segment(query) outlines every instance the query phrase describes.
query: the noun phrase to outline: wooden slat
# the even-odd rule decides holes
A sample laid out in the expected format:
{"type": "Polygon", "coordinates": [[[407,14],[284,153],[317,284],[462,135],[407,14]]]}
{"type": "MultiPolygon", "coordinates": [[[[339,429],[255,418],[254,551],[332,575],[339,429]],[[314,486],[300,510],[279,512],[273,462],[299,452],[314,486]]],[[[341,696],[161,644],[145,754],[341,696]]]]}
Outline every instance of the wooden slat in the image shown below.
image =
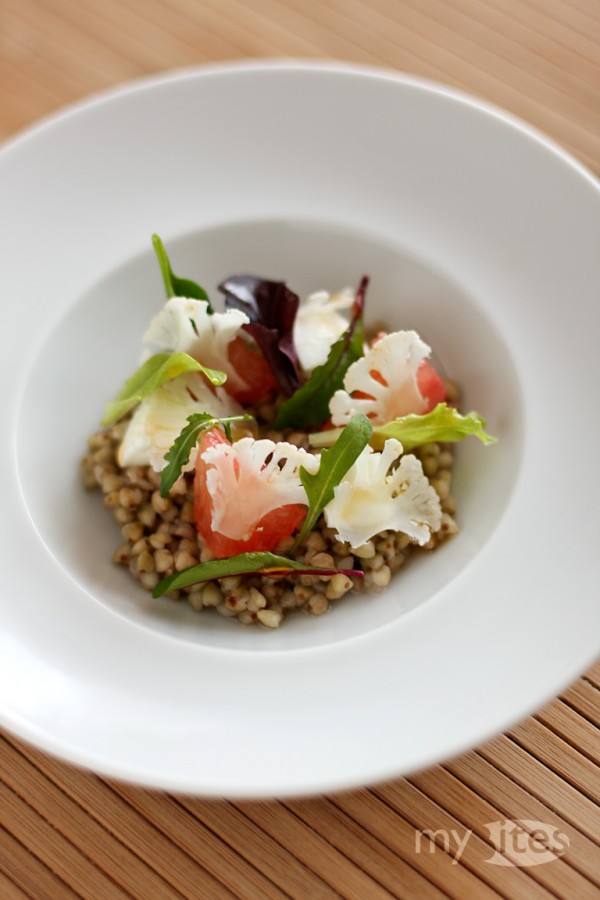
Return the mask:
{"type": "Polygon", "coordinates": [[[6,85],[2,89],[2,116],[0,120],[0,139],[6,140],[14,133],[58,108],[66,102],[64,94],[53,89],[51,84],[42,88],[38,87],[38,79],[32,77],[31,66],[16,60],[6,59],[0,56],[0,85],[6,85]]]}
{"type": "Polygon", "coordinates": [[[282,805],[269,802],[249,802],[235,805],[252,821],[273,838],[286,846],[293,847],[297,858],[323,880],[331,885],[349,900],[362,900],[368,891],[369,898],[385,900],[391,896],[389,892],[372,880],[357,866],[338,851],[282,805]]]}
{"type": "Polygon", "coordinates": [[[508,735],[512,740],[582,793],[596,804],[600,804],[600,785],[597,766],[536,719],[532,718],[514,728],[508,735]]]}
{"type": "Polygon", "coordinates": [[[112,790],[110,786],[97,776],[79,769],[65,766],[58,761],[26,745],[21,745],[12,738],[8,741],[20,750],[33,765],[110,832],[121,842],[127,846],[147,865],[156,871],[175,890],[187,897],[203,897],[220,900],[232,895],[206,871],[112,790]]]}
{"type": "MultiPolygon", "coordinates": [[[[457,817],[476,834],[487,841],[490,835],[486,824],[509,818],[533,818],[529,802],[523,807],[509,806],[510,816],[504,812],[504,803],[496,798],[502,791],[494,791],[492,803],[484,796],[489,793],[488,787],[474,789],[472,785],[460,780],[454,772],[442,767],[435,767],[422,774],[411,776],[410,781],[418,787],[429,797],[457,817]]],[[[596,888],[588,881],[564,862],[561,857],[550,863],[528,868],[527,873],[531,879],[538,882],[551,893],[557,893],[561,896],[593,898],[596,888]]],[[[469,769],[470,754],[465,764],[463,757],[453,764],[457,773],[463,776],[465,767],[469,769]]],[[[515,865],[519,865],[519,858],[508,849],[504,855],[515,865]]]]}
{"type": "MultiPolygon", "coordinates": [[[[27,847],[21,843],[7,830],[3,828],[0,831],[0,870],[6,878],[17,884],[28,894],[32,896],[41,896],[50,898],[59,897],[63,900],[76,900],[78,894],[59,877],[27,847]]],[[[2,808],[2,816],[12,828],[12,817],[7,817],[8,810],[2,808]]],[[[0,890],[0,898],[5,896],[0,890]]]]}
{"type": "MultiPolygon", "coordinates": [[[[305,17],[302,10],[293,9],[289,0],[284,5],[276,0],[262,0],[257,4],[247,4],[240,0],[228,0],[229,14],[233,13],[234,21],[227,26],[237,34],[250,36],[252,42],[267,42],[271,55],[274,51],[288,55],[307,56],[311,57],[321,55],[337,58],[353,58],[357,61],[368,63],[381,62],[381,58],[366,41],[361,42],[325,26],[322,21],[313,21],[305,17]]],[[[228,14],[218,0],[203,0],[213,15],[223,22],[228,14]]],[[[194,0],[176,0],[178,7],[192,11],[194,0]]],[[[328,17],[327,4],[323,4],[323,20],[328,17]]]]}
{"type": "Polygon", "coordinates": [[[579,713],[594,725],[598,725],[600,721],[600,690],[592,684],[584,680],[580,680],[561,696],[561,700],[579,713]]]}
{"type": "Polygon", "coordinates": [[[471,896],[483,899],[498,897],[498,893],[482,881],[467,868],[453,865],[453,856],[444,852],[416,852],[417,838],[415,828],[395,811],[369,791],[354,791],[333,797],[332,802],[352,818],[366,831],[377,838],[449,896],[458,900],[471,896]]]}
{"type": "Polygon", "coordinates": [[[158,874],[142,863],[134,853],[100,825],[9,744],[5,742],[1,747],[0,764],[0,776],[6,784],[57,831],[65,835],[81,852],[86,854],[98,870],[106,871],[106,864],[110,863],[110,877],[125,893],[134,894],[140,882],[146,884],[149,892],[157,898],[169,898],[177,895],[158,874]]]}
{"type": "MultiPolygon", "coordinates": [[[[492,57],[497,56],[510,65],[522,70],[527,68],[526,77],[540,77],[541,73],[555,76],[554,86],[561,92],[560,75],[564,75],[565,85],[572,83],[584,97],[588,87],[582,83],[589,75],[589,71],[571,65],[573,60],[597,67],[599,62],[596,43],[588,28],[577,31],[575,24],[577,15],[576,4],[570,3],[567,17],[561,19],[555,16],[560,4],[554,3],[550,4],[542,0],[537,10],[533,10],[527,2],[504,3],[500,0],[454,0],[445,13],[446,22],[454,22],[455,29],[467,27],[466,16],[471,19],[481,45],[490,51],[492,57]]],[[[435,0],[437,15],[444,15],[439,0],[435,0]]]]}
{"type": "Polygon", "coordinates": [[[596,848],[548,805],[539,801],[492,766],[476,753],[472,752],[445,766],[450,773],[497,810],[496,820],[509,816],[509,811],[521,809],[527,811],[516,818],[537,820],[552,825],[568,836],[570,843],[568,852],[554,863],[550,872],[543,866],[532,869],[532,876],[553,890],[562,889],[567,896],[594,896],[594,889],[578,873],[588,868],[588,862],[596,861],[596,872],[600,858],[596,848]],[[570,869],[566,862],[577,867],[577,872],[570,869]]]}
{"type": "MultiPolygon", "coordinates": [[[[520,78],[525,92],[534,94],[538,103],[546,103],[553,108],[561,107],[572,85],[577,95],[577,109],[585,110],[586,114],[597,113],[593,106],[593,87],[585,80],[598,74],[597,59],[581,58],[578,70],[572,73],[558,63],[560,47],[555,41],[536,40],[536,67],[533,73],[530,65],[532,50],[528,42],[531,38],[528,33],[511,14],[506,12],[506,6],[490,0],[455,0],[451,6],[439,0],[431,0],[425,5],[412,0],[406,0],[402,10],[403,24],[406,6],[410,6],[412,12],[411,25],[420,33],[427,34],[430,39],[441,45],[452,45],[456,52],[468,53],[470,62],[486,71],[494,67],[507,81],[520,78]],[[492,36],[496,39],[492,41],[485,39],[492,36]]],[[[394,5],[388,0],[389,9],[394,5]]]]}
{"type": "Polygon", "coordinates": [[[600,689],[600,660],[584,675],[585,680],[594,685],[595,687],[600,689]]]}
{"type": "Polygon", "coordinates": [[[252,822],[232,804],[194,798],[180,797],[179,801],[192,815],[216,834],[238,854],[253,864],[259,863],[261,871],[271,879],[275,885],[293,897],[301,898],[308,895],[320,898],[333,898],[337,895],[327,884],[299,861],[294,854],[294,848],[284,847],[252,822]]]}
{"type": "Polygon", "coordinates": [[[545,10],[533,10],[524,2],[512,3],[509,9],[501,0],[455,0],[452,6],[470,14],[478,24],[489,32],[480,32],[480,38],[489,37],[485,43],[501,50],[516,46],[521,52],[518,62],[525,59],[529,69],[534,69],[539,73],[552,73],[556,79],[556,86],[560,87],[558,79],[564,77],[563,88],[572,85],[582,101],[593,89],[594,78],[598,75],[600,62],[593,34],[576,30],[573,26],[574,9],[567,21],[560,21],[552,15],[547,15],[548,3],[545,10]],[[579,63],[577,67],[572,66],[573,59],[579,63]],[[545,27],[540,28],[541,21],[545,27]]]}
{"type": "Polygon", "coordinates": [[[10,825],[10,833],[27,848],[33,859],[37,859],[47,866],[79,896],[85,900],[96,900],[100,897],[107,900],[120,900],[129,896],[112,879],[103,872],[67,838],[41,815],[29,806],[22,797],[10,789],[4,782],[0,780],[0,803],[6,823],[10,825]]]}
{"type": "Polygon", "coordinates": [[[237,896],[261,897],[265,900],[275,900],[285,895],[271,880],[252,864],[245,860],[185,809],[174,797],[112,782],[113,789],[134,808],[208,871],[232,893],[237,896]]]}
{"type": "MultiPolygon", "coordinates": [[[[118,53],[108,44],[101,40],[102,28],[93,35],[82,31],[67,4],[62,3],[47,5],[41,0],[2,0],[5,10],[9,9],[14,17],[26,26],[33,42],[33,49],[48,59],[51,64],[53,82],[59,87],[65,83],[69,85],[74,78],[86,77],[86,84],[95,84],[97,89],[107,84],[139,76],[144,71],[130,57],[118,53]],[[69,60],[69,66],[64,66],[65,58],[69,60]]],[[[91,87],[85,90],[95,90],[91,87]]]]}
{"type": "Polygon", "coordinates": [[[28,896],[17,884],[11,880],[0,870],[0,896],[5,900],[27,900],[28,896]]]}
{"type": "Polygon", "coordinates": [[[595,28],[600,22],[598,15],[598,5],[596,0],[558,0],[553,0],[551,6],[544,0],[526,0],[524,5],[533,9],[541,30],[546,28],[547,19],[551,19],[563,27],[575,31],[579,37],[593,39],[596,33],[595,28]]]}
{"type": "MultiPolygon", "coordinates": [[[[258,56],[271,56],[295,51],[283,49],[282,42],[272,41],[266,32],[253,34],[229,14],[229,8],[223,4],[212,5],[207,2],[199,4],[191,0],[173,0],[168,4],[169,14],[165,19],[165,3],[161,0],[153,0],[144,6],[145,15],[150,16],[159,27],[166,30],[183,43],[188,45],[188,51],[193,57],[194,64],[198,62],[199,52],[211,60],[258,56]]],[[[125,5],[131,10],[134,23],[139,9],[138,0],[124,0],[125,5]]],[[[122,4],[117,0],[110,0],[117,22],[122,4]]],[[[309,44],[298,50],[299,53],[309,51],[309,44]]]]}
{"type": "MultiPolygon", "coordinates": [[[[374,791],[384,802],[410,822],[416,831],[433,835],[432,839],[436,844],[435,853],[444,848],[443,842],[448,834],[452,836],[451,852],[456,856],[460,853],[458,864],[467,868],[480,879],[501,895],[506,888],[506,873],[504,868],[491,865],[487,862],[494,851],[490,840],[485,840],[472,832],[464,842],[469,830],[461,820],[432,800],[407,780],[403,779],[396,782],[378,787],[374,791]]],[[[514,868],[511,873],[510,886],[511,900],[547,900],[552,896],[546,889],[532,881],[525,869],[514,868]]],[[[428,845],[423,840],[423,847],[428,845]]]]}
{"type": "Polygon", "coordinates": [[[315,799],[287,801],[285,805],[298,817],[333,846],[359,866],[372,878],[397,897],[441,898],[443,893],[378,839],[363,829],[349,816],[327,798],[315,799]]]}
{"type": "Polygon", "coordinates": [[[597,765],[600,765],[600,745],[597,728],[564,703],[558,700],[535,715],[537,719],[561,737],[568,743],[575,747],[597,765]]]}
{"type": "MultiPolygon", "coordinates": [[[[506,737],[503,736],[479,749],[479,754],[503,772],[506,776],[553,810],[560,810],[563,819],[600,846],[600,809],[584,795],[506,737]]],[[[584,857],[590,864],[589,877],[593,877],[594,869],[600,877],[600,851],[588,841],[584,857]]],[[[596,769],[595,776],[596,783],[600,781],[600,771],[596,769]]]]}

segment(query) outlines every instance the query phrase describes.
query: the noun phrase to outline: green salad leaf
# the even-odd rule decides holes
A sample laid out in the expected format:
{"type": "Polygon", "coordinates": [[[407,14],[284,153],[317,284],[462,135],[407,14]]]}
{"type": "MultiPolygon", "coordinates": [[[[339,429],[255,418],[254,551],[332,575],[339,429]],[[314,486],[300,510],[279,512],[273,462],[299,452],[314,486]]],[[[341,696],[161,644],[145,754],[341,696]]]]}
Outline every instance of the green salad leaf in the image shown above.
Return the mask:
{"type": "Polygon", "coordinates": [[[401,442],[405,452],[425,443],[434,442],[458,442],[470,435],[477,437],[485,446],[495,443],[497,439],[486,432],[486,421],[479,413],[472,411],[464,415],[445,403],[439,403],[431,412],[421,415],[411,414],[374,428],[372,442],[375,449],[381,449],[388,438],[394,438],[401,442]]]}
{"type": "Polygon", "coordinates": [[[152,240],[153,246],[159,263],[167,296],[170,297],[177,296],[202,300],[208,302],[208,313],[214,312],[211,307],[208,295],[204,288],[199,285],[194,281],[176,276],[173,272],[170,261],[161,239],[157,234],[152,234],[152,240]]]}
{"type": "Polygon", "coordinates": [[[271,574],[275,575],[293,570],[301,570],[305,568],[302,564],[281,556],[268,552],[249,552],[230,557],[204,562],[175,573],[161,580],[153,591],[153,597],[160,597],[170,591],[189,586],[193,584],[217,579],[233,575],[243,575],[259,572],[267,575],[271,574]]]}
{"type": "MultiPolygon", "coordinates": [[[[484,445],[495,444],[497,439],[485,432],[486,420],[474,410],[464,416],[444,402],[439,404],[430,412],[422,415],[412,414],[393,420],[383,425],[374,427],[370,443],[377,450],[381,449],[388,438],[394,438],[401,442],[405,452],[423,444],[436,441],[443,442],[458,442],[470,435],[477,437],[484,445]]],[[[343,429],[336,428],[309,435],[310,445],[316,448],[332,446],[342,433],[343,429]]]]}
{"type": "Polygon", "coordinates": [[[182,430],[165,456],[168,464],[160,473],[160,493],[162,497],[168,497],[170,489],[180,476],[182,468],[188,462],[191,451],[196,444],[201,433],[219,425],[225,428],[228,439],[231,440],[231,424],[236,422],[253,420],[252,416],[247,414],[218,419],[209,413],[202,412],[190,415],[187,419],[187,424],[182,430]]]}
{"type": "Polygon", "coordinates": [[[301,544],[313,528],[326,505],[333,499],[334,489],[340,482],[368,443],[372,434],[372,427],[368,418],[361,413],[352,417],[349,422],[342,430],[334,445],[321,453],[319,470],[313,475],[302,467],[300,469],[300,477],[309,501],[309,508],[300,532],[293,545],[291,553],[301,544]]]}
{"type": "Polygon", "coordinates": [[[124,415],[163,384],[175,378],[184,373],[197,371],[205,375],[213,385],[222,385],[227,377],[225,373],[202,366],[197,360],[185,353],[160,353],[151,357],[139,367],[137,371],[125,383],[123,388],[115,400],[107,404],[102,422],[105,427],[117,421],[124,415]]]}
{"type": "Polygon", "coordinates": [[[353,306],[349,327],[331,347],[327,360],[322,365],[315,368],[307,382],[303,385],[286,401],[279,408],[275,422],[275,429],[290,427],[306,429],[318,426],[329,417],[329,402],[335,391],[342,388],[345,375],[350,365],[364,355],[363,338],[362,313],[368,278],[364,277],[361,281],[353,306]]]}
{"type": "Polygon", "coordinates": [[[308,567],[304,564],[266,551],[256,551],[198,564],[171,575],[159,582],[153,592],[153,596],[157,598],[171,591],[195,584],[235,575],[244,575],[260,573],[270,577],[279,577],[293,572],[299,575],[303,574],[332,575],[339,573],[354,577],[360,577],[364,574],[362,570],[308,567]]]}

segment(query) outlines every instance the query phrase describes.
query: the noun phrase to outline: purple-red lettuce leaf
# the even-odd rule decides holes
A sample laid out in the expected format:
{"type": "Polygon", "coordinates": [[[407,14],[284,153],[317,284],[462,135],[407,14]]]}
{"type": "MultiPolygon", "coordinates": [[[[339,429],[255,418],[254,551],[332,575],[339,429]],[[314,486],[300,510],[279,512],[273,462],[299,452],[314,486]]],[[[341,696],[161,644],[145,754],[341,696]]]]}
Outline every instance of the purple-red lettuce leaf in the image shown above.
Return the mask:
{"type": "Polygon", "coordinates": [[[297,389],[299,382],[297,370],[298,364],[297,356],[293,341],[293,327],[300,298],[283,283],[248,275],[235,275],[226,279],[219,285],[219,289],[225,296],[225,309],[239,309],[247,315],[250,322],[243,327],[253,338],[263,353],[281,389],[287,397],[297,389]]]}

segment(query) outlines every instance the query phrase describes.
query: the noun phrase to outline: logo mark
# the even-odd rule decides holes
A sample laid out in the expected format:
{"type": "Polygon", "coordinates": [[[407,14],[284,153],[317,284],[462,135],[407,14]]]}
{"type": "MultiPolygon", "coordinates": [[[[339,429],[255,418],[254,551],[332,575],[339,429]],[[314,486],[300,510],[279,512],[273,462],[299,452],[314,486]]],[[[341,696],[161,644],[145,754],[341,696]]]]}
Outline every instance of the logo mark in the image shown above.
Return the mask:
{"type": "MultiPolygon", "coordinates": [[[[490,857],[483,860],[493,865],[527,867],[552,862],[568,851],[570,843],[568,836],[555,826],[551,824],[529,819],[516,819],[514,820],[500,820],[483,825],[489,834],[489,839],[495,849],[490,857]]],[[[452,865],[458,864],[473,833],[470,828],[462,832],[458,829],[416,830],[415,843],[415,852],[435,853],[438,848],[452,857],[452,865]],[[427,838],[427,842],[423,844],[423,838],[427,838]]]]}
{"type": "Polygon", "coordinates": [[[520,819],[516,820],[503,820],[486,824],[484,827],[488,830],[490,838],[497,850],[485,861],[494,865],[526,867],[552,862],[567,851],[570,844],[569,839],[557,826],[535,820],[520,819]]]}

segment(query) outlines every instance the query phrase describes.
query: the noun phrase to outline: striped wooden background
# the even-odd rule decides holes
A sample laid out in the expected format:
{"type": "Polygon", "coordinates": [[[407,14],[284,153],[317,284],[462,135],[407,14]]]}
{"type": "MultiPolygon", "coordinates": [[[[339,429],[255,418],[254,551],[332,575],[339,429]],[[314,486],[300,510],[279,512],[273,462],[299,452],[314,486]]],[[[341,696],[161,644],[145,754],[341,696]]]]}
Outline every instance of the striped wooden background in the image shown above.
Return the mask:
{"type": "MultiPolygon", "coordinates": [[[[0,736],[0,898],[7,898],[209,898],[414,898],[561,897],[577,900],[600,897],[600,668],[599,664],[560,698],[507,734],[445,765],[381,786],[328,797],[280,802],[230,802],[187,798],[125,786],[72,768],[22,744],[10,735],[0,736]],[[549,863],[532,867],[490,865],[493,847],[485,824],[504,819],[538,820],[556,828],[569,839],[569,850],[549,863]],[[458,861],[454,839],[445,848],[442,831],[469,838],[458,861]],[[418,850],[418,832],[438,830],[434,846],[424,837],[418,850]]],[[[598,174],[600,170],[600,4],[595,0],[177,0],[0,0],[0,135],[2,139],[66,103],[140,75],[198,63],[253,57],[333,58],[389,66],[458,86],[506,108],[550,134],[598,174]]]]}

